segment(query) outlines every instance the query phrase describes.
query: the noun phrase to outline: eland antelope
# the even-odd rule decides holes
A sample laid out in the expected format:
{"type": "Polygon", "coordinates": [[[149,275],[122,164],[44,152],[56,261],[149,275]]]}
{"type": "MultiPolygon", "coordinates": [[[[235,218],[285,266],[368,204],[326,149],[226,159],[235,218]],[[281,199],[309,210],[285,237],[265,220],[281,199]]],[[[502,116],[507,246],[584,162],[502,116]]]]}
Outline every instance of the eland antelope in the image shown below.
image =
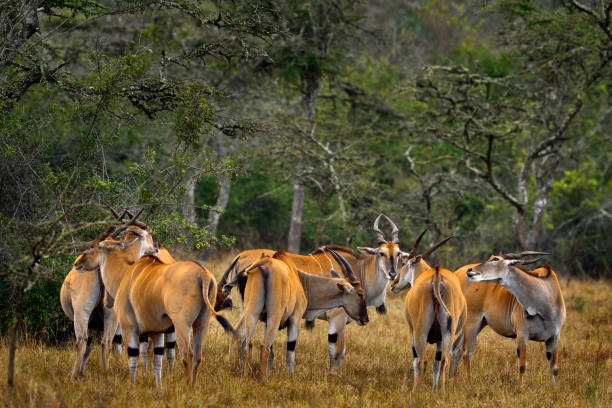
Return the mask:
{"type": "MultiPolygon", "coordinates": [[[[63,281],[60,292],[60,302],[65,315],[73,320],[75,334],[77,341],[75,362],[72,373],[72,378],[76,379],[83,374],[91,349],[92,338],[87,330],[101,328],[103,332],[102,339],[102,361],[104,369],[108,368],[108,355],[112,342],[119,354],[121,349],[121,334],[116,317],[112,310],[112,305],[106,304],[112,301],[105,295],[105,291],[98,268],[92,269],[80,274],[73,267],[63,281]]],[[[119,227],[111,227],[103,233],[98,236],[94,242],[109,241],[126,231],[125,241],[121,241],[125,245],[127,257],[133,262],[139,258],[145,251],[152,250],[153,244],[150,227],[136,220],[137,216],[131,215],[126,209],[120,217],[112,208],[111,210],[119,222],[128,213],[131,218],[119,227]]],[[[82,257],[82,253],[77,259],[82,257]]]]}
{"type": "Polygon", "coordinates": [[[465,287],[465,278],[472,284],[465,291],[470,309],[466,325],[464,355],[469,376],[469,363],[478,332],[487,325],[491,326],[495,332],[506,337],[516,337],[519,362],[518,388],[521,388],[526,365],[527,344],[529,340],[544,342],[553,385],[555,385],[558,372],[558,345],[562,326],[566,316],[565,304],[557,276],[550,266],[546,265],[530,271],[522,269],[518,266],[538,261],[525,261],[521,258],[530,255],[546,255],[540,252],[526,251],[519,254],[506,254],[492,255],[486,262],[462,268],[455,273],[465,287]]]}
{"type": "Polygon", "coordinates": [[[217,296],[217,285],[213,276],[207,269],[197,262],[175,262],[167,265],[151,254],[144,256],[131,266],[126,263],[113,268],[107,267],[104,257],[106,252],[100,243],[97,248],[90,249],[74,266],[79,270],[99,266],[103,282],[114,298],[114,309],[117,316],[128,347],[128,363],[133,384],[135,380],[139,351],[138,345],[140,336],[147,335],[153,338],[154,356],[153,365],[157,385],[161,384],[162,359],[164,350],[164,333],[174,328],[177,345],[182,354],[187,384],[193,384],[196,378],[201,356],[201,347],[208,328],[210,318],[214,315],[226,331],[235,333],[230,324],[224,317],[216,313],[212,304],[217,296]],[[193,348],[190,343],[190,332],[193,328],[193,348]]]}
{"type": "MultiPolygon", "coordinates": [[[[347,248],[339,246],[324,246],[309,255],[302,255],[284,252],[285,256],[290,259],[297,269],[310,274],[331,277],[339,277],[335,271],[341,270],[348,273],[347,277],[356,289],[364,294],[367,306],[374,306],[379,314],[384,314],[386,310],[385,302],[387,286],[390,280],[396,279],[397,267],[401,252],[399,248],[399,229],[391,219],[381,213],[375,220],[373,227],[378,243],[377,248],[358,248],[365,257],[347,248]],[[382,216],[392,225],[392,239],[388,242],[378,225],[382,216]],[[357,271],[355,276],[352,271],[357,271]]],[[[340,308],[335,308],[315,317],[329,322],[328,337],[329,369],[339,368],[345,353],[345,337],[346,325],[353,320],[340,308]]],[[[256,261],[262,255],[271,256],[276,252],[268,249],[255,249],[241,252],[234,260],[233,265],[234,279],[228,284],[223,287],[223,294],[227,297],[234,286],[238,285],[241,293],[244,289],[246,278],[237,273],[242,265],[248,265],[256,261]]],[[[314,324],[314,318],[306,321],[306,327],[310,329],[314,324]]]]}
{"type": "Polygon", "coordinates": [[[353,319],[362,324],[367,324],[368,318],[363,294],[352,286],[347,280],[340,278],[331,278],[305,273],[297,269],[285,251],[278,251],[273,257],[265,256],[257,261],[245,271],[246,277],[243,302],[244,310],[240,325],[245,327],[241,346],[241,355],[244,351],[243,366],[243,375],[247,374],[252,350],[252,343],[255,333],[255,328],[258,320],[264,321],[264,339],[260,360],[262,376],[266,380],[274,358],[272,344],[279,329],[287,328],[287,353],[286,360],[290,377],[292,377],[295,358],[295,348],[299,330],[299,325],[301,318],[312,319],[330,309],[341,307],[353,319]]]}
{"type": "Polygon", "coordinates": [[[467,313],[467,307],[458,278],[450,271],[436,266],[422,272],[414,279],[412,286],[405,299],[405,313],[412,335],[412,345],[414,380],[413,391],[416,390],[426,368],[425,343],[436,344],[436,353],[433,365],[433,388],[437,387],[439,379],[444,390],[447,362],[450,363],[453,345],[461,342],[463,334],[463,327],[467,313]]]}

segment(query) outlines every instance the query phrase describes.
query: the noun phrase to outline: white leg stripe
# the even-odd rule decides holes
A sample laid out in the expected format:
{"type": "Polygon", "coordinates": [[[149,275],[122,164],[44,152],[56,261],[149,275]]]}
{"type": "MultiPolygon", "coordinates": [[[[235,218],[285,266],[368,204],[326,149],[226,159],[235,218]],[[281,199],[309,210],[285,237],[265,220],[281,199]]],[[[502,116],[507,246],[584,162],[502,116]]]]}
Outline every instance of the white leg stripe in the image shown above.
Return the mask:
{"type": "Polygon", "coordinates": [[[138,366],[138,357],[136,356],[132,357],[129,357],[128,360],[128,364],[131,374],[132,383],[133,382],[135,382],[136,371],[138,366]]]}
{"type": "Polygon", "coordinates": [[[148,347],[148,342],[141,342],[140,345],[139,349],[140,349],[139,353],[142,360],[143,365],[144,369],[148,367],[148,353],[147,355],[148,347]]]}
{"type": "Polygon", "coordinates": [[[293,375],[293,370],[295,362],[295,352],[293,351],[288,351],[287,354],[286,362],[289,370],[289,374],[291,378],[293,375]]]}
{"type": "Polygon", "coordinates": [[[161,384],[162,372],[163,359],[163,355],[154,354],[154,358],[153,363],[153,367],[155,374],[156,379],[156,383],[158,386],[161,384]]]}

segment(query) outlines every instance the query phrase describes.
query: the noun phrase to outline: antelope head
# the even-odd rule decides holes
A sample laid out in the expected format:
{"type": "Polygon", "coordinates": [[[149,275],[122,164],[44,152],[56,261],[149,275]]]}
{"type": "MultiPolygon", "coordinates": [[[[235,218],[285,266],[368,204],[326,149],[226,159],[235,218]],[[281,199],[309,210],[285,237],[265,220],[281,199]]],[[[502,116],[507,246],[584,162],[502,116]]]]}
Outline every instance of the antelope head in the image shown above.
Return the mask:
{"type": "Polygon", "coordinates": [[[388,280],[394,280],[397,276],[397,268],[401,251],[399,247],[399,229],[391,219],[384,214],[380,214],[376,219],[373,226],[373,229],[377,237],[378,243],[376,248],[364,247],[358,247],[358,250],[363,254],[376,256],[376,268],[377,272],[382,272],[388,280]],[[382,216],[392,225],[392,237],[391,241],[387,241],[379,227],[379,222],[382,216]]]}
{"type": "MultiPolygon", "coordinates": [[[[87,250],[75,261],[74,266],[78,272],[83,272],[97,268],[103,261],[103,257],[110,251],[114,249],[119,249],[124,250],[138,239],[141,243],[139,257],[144,254],[155,255],[159,249],[154,240],[150,229],[147,225],[136,220],[142,210],[119,226],[112,226],[100,235],[90,244],[90,248],[87,250]],[[127,232],[127,240],[123,241],[115,241],[114,239],[123,232],[127,232]],[[141,228],[143,225],[145,229],[141,228]]],[[[121,216],[117,216],[116,212],[112,210],[118,220],[122,220],[127,212],[127,208],[121,216]]]]}
{"type": "Polygon", "coordinates": [[[542,257],[531,260],[525,260],[524,257],[538,255],[549,255],[549,253],[532,251],[524,251],[518,254],[509,253],[503,255],[501,251],[498,255],[491,255],[488,260],[474,267],[468,269],[466,272],[468,279],[475,282],[500,282],[506,279],[511,266],[516,266],[532,264],[540,260],[542,257]]]}
{"type": "Polygon", "coordinates": [[[343,307],[347,314],[360,325],[364,325],[368,323],[369,319],[365,300],[365,296],[363,292],[357,289],[350,283],[346,280],[341,278],[336,278],[335,280],[338,289],[342,295],[342,301],[343,307]]]}
{"type": "Polygon", "coordinates": [[[406,287],[411,288],[419,274],[430,268],[426,261],[429,257],[434,252],[441,246],[453,237],[453,235],[445,238],[434,245],[422,254],[417,254],[418,248],[421,240],[429,228],[426,228],[419,236],[414,243],[413,247],[409,253],[402,253],[400,257],[401,265],[399,276],[396,278],[391,286],[391,291],[394,293],[398,293],[406,287]]]}
{"type": "Polygon", "coordinates": [[[104,261],[104,258],[109,251],[116,249],[125,250],[127,246],[128,246],[135,242],[139,238],[135,238],[128,241],[117,241],[108,239],[98,243],[81,254],[76,260],[73,267],[79,272],[82,273],[88,270],[93,270],[100,267],[104,261]]]}

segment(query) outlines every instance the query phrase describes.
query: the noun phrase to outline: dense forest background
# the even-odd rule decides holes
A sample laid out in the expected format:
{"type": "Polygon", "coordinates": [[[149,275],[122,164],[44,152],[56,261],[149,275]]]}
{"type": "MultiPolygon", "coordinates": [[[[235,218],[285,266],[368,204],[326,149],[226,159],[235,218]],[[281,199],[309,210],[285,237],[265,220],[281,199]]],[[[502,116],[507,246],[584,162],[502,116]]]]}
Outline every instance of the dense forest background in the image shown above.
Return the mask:
{"type": "Polygon", "coordinates": [[[46,333],[49,340],[61,340],[71,331],[58,302],[61,283],[75,257],[93,237],[115,220],[106,207],[144,209],[140,218],[150,224],[161,243],[183,258],[211,259],[215,252],[259,247],[283,248],[306,253],[325,243],[373,246],[372,223],[379,212],[389,215],[399,227],[401,247],[407,249],[424,227],[430,226],[429,243],[453,233],[457,236],[437,253],[439,262],[452,268],[487,257],[492,251],[541,250],[553,254],[547,260],[562,276],[611,277],[612,221],[612,42],[610,1],[450,1],[442,0],[304,1],[120,1],[8,0],[0,11],[0,278],[0,331],[5,333],[18,310],[29,332],[46,333]]]}

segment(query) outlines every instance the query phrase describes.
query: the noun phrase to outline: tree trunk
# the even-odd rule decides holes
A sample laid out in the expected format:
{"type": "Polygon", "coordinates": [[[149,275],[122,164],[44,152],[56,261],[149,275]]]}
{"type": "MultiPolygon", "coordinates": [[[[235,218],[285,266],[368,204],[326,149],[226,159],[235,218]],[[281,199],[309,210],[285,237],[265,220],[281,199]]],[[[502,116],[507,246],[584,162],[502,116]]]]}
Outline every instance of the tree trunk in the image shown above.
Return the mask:
{"type": "MultiPolygon", "coordinates": [[[[217,237],[217,231],[221,216],[227,207],[229,202],[230,188],[230,176],[227,172],[223,172],[217,176],[217,181],[219,185],[219,193],[214,208],[209,209],[207,229],[210,236],[217,237]]],[[[234,151],[238,143],[238,139],[234,140],[230,146],[227,146],[222,134],[217,132],[214,138],[213,143],[215,150],[216,159],[218,164],[225,160],[226,155],[234,151]]],[[[200,260],[208,260],[214,249],[212,246],[203,249],[197,258],[200,260]]]]}
{"type": "MultiPolygon", "coordinates": [[[[229,201],[230,185],[230,179],[228,174],[224,173],[218,177],[219,188],[219,192],[215,207],[209,210],[208,223],[207,230],[211,237],[217,236],[217,231],[221,216],[227,207],[229,201]]],[[[201,260],[208,260],[213,252],[213,247],[207,247],[202,250],[198,258],[201,260]]]]}
{"type": "Polygon", "coordinates": [[[196,224],[196,218],[194,201],[195,199],[194,197],[196,181],[194,177],[189,177],[185,184],[185,192],[183,200],[183,207],[182,209],[183,217],[187,219],[191,225],[196,224]]]}
{"type": "Polygon", "coordinates": [[[23,292],[23,289],[20,285],[17,289],[17,298],[15,304],[15,315],[11,327],[9,331],[9,358],[8,362],[7,383],[11,389],[14,385],[14,370],[16,353],[17,345],[17,337],[18,327],[21,321],[21,312],[23,292]]]}
{"type": "Polygon", "coordinates": [[[533,211],[526,240],[526,249],[537,250],[539,233],[543,214],[548,201],[548,195],[552,188],[555,173],[561,161],[561,153],[557,151],[544,159],[541,165],[542,172],[536,172],[536,185],[538,189],[538,194],[533,205],[533,211]]]}
{"type": "MultiPolygon", "coordinates": [[[[294,183],[291,220],[288,239],[288,244],[287,248],[289,252],[299,253],[301,238],[301,232],[302,214],[305,195],[305,189],[300,180],[296,180],[294,183]]],[[[312,119],[315,115],[316,100],[318,91],[319,81],[317,77],[306,77],[306,86],[303,92],[302,101],[307,119],[312,119]]]]}
{"type": "Polygon", "coordinates": [[[288,248],[287,246],[288,252],[299,253],[300,249],[302,219],[303,207],[305,196],[304,186],[297,182],[293,185],[293,196],[291,222],[288,239],[288,248]]]}

